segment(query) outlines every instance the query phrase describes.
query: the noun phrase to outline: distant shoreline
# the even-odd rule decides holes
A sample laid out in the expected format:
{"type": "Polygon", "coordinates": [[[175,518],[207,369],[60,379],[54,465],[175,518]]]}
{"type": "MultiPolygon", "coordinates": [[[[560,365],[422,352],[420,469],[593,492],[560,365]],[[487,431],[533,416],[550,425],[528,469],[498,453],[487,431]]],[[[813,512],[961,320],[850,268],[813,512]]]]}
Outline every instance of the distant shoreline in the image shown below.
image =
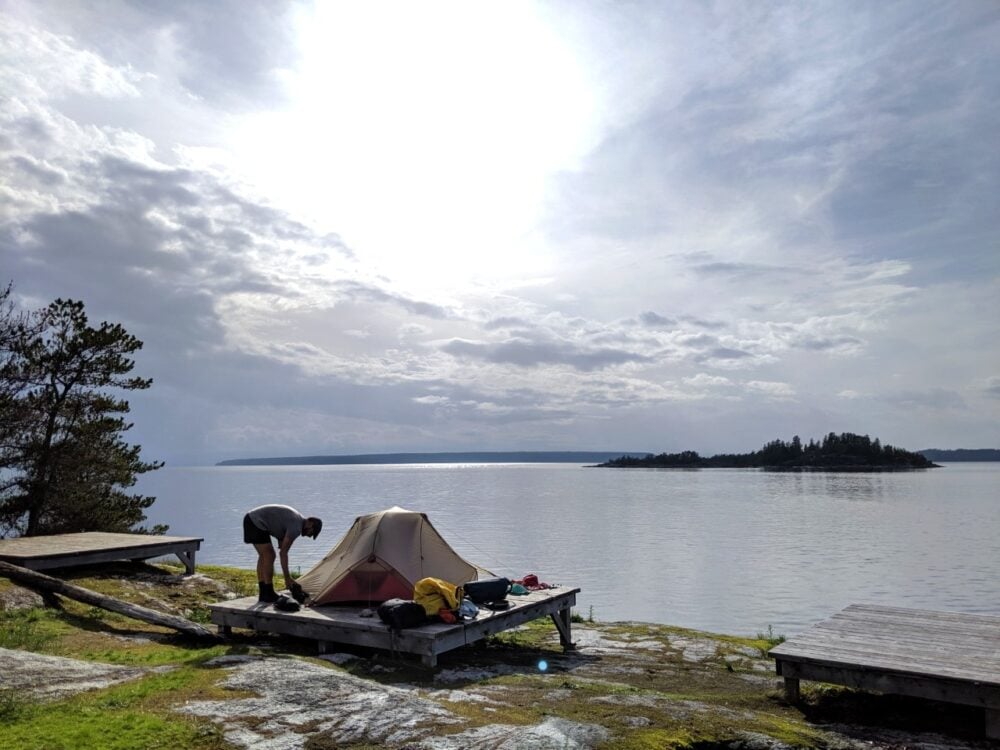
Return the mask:
{"type": "Polygon", "coordinates": [[[918,452],[930,460],[936,462],[1000,462],[1000,450],[994,449],[925,449],[918,452]]]}
{"type": "MultiPolygon", "coordinates": [[[[651,458],[654,454],[648,451],[482,451],[478,452],[429,452],[271,457],[230,459],[217,462],[214,466],[304,466],[327,465],[354,465],[500,463],[557,463],[600,464],[625,457],[642,460],[651,458]]],[[[927,449],[916,452],[933,462],[1000,462],[1000,449],[927,449]]],[[[711,468],[696,462],[685,466],[674,464],[668,468],[711,468]]],[[[859,467],[854,470],[873,470],[869,467],[859,467]]],[[[837,470],[850,471],[850,467],[844,466],[837,470]]],[[[766,467],[772,470],[779,467],[766,467]]]]}
{"type": "Polygon", "coordinates": [[[423,464],[469,463],[574,463],[585,464],[606,461],[626,455],[645,457],[653,454],[646,451],[639,452],[617,451],[546,451],[498,452],[459,452],[403,453],[281,457],[233,459],[217,462],[215,466],[280,466],[423,464]]]}

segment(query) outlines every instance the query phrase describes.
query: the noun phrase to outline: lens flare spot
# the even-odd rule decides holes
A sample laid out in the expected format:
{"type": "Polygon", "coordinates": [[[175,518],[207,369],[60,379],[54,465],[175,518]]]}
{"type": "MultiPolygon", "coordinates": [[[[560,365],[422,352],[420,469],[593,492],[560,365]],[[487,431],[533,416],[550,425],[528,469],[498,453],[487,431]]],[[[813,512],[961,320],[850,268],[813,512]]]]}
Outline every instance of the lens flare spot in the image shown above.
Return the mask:
{"type": "Polygon", "coordinates": [[[541,672],[545,672],[548,668],[548,664],[546,660],[540,660],[538,663],[538,668],[541,672]]]}

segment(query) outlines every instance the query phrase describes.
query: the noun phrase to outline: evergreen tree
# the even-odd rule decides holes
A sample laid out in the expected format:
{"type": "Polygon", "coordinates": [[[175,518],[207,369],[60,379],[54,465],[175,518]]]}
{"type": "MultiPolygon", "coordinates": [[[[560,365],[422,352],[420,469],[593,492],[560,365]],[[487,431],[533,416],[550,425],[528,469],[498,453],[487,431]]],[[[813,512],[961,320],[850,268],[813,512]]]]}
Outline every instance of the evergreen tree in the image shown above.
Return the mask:
{"type": "Polygon", "coordinates": [[[127,444],[121,435],[133,426],[124,420],[130,405],[118,393],[149,388],[151,380],[130,375],[134,365],[132,356],[143,344],[119,325],[102,322],[98,328],[90,327],[82,302],[58,299],[32,317],[12,318],[5,324],[8,345],[0,365],[0,377],[5,395],[0,421],[6,429],[0,455],[5,484],[0,487],[0,528],[27,535],[100,530],[105,531],[163,533],[167,527],[143,528],[144,512],[156,499],[128,493],[139,474],[162,467],[162,463],[141,461],[140,447],[127,444]]]}

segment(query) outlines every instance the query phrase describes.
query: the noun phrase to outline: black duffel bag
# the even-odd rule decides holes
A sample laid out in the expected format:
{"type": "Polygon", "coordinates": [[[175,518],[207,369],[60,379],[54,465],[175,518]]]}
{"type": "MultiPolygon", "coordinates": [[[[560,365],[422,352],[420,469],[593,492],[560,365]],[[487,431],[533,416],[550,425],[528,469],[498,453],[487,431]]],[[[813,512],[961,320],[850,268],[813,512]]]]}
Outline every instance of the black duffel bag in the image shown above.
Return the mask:
{"type": "Polygon", "coordinates": [[[484,604],[504,600],[511,587],[511,581],[504,577],[495,577],[474,581],[470,581],[464,584],[464,594],[476,604],[484,604]]]}
{"type": "Polygon", "coordinates": [[[423,606],[412,600],[397,599],[386,600],[377,609],[377,613],[380,619],[392,630],[399,630],[420,625],[426,621],[426,614],[423,606]]]}

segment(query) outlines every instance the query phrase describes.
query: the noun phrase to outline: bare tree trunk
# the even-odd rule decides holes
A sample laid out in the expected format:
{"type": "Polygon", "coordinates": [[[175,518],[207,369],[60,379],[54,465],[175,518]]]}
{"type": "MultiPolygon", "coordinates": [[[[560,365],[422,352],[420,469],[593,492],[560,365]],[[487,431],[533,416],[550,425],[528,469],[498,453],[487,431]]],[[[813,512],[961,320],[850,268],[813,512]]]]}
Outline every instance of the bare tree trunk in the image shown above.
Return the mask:
{"type": "Polygon", "coordinates": [[[89,590],[41,573],[0,561],[0,575],[36,589],[60,594],[69,598],[122,614],[135,619],[172,629],[201,639],[218,640],[218,636],[207,628],[181,617],[166,614],[89,590]]]}

